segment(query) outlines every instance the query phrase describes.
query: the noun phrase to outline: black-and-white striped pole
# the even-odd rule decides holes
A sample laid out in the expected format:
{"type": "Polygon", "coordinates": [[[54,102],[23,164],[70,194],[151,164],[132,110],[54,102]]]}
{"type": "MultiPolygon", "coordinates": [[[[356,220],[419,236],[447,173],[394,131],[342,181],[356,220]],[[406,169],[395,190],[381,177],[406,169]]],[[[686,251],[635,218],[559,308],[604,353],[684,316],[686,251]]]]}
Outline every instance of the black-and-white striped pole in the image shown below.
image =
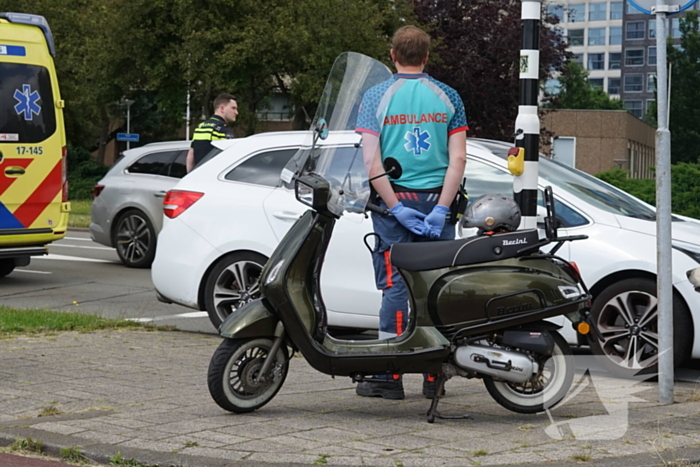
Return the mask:
{"type": "Polygon", "coordinates": [[[515,127],[516,131],[516,146],[524,149],[524,170],[522,174],[514,178],[514,198],[521,210],[522,218],[521,229],[533,229],[537,227],[537,206],[540,120],[538,114],[539,74],[539,34],[541,14],[541,2],[537,0],[522,0],[521,18],[522,22],[522,45],[520,59],[520,99],[515,127]]]}

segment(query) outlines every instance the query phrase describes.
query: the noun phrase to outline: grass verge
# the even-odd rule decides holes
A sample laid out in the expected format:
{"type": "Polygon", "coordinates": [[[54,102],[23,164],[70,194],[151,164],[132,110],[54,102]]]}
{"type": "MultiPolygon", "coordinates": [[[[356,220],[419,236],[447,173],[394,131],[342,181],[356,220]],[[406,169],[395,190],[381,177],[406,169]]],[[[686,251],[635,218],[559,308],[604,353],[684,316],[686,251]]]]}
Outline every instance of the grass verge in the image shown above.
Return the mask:
{"type": "Polygon", "coordinates": [[[0,338],[16,334],[35,334],[66,331],[75,331],[86,332],[111,329],[137,329],[144,330],[171,329],[132,321],[102,318],[97,316],[72,312],[59,312],[44,310],[21,310],[0,306],[0,338]]]}
{"type": "Polygon", "coordinates": [[[68,226],[71,227],[85,228],[89,227],[90,221],[91,221],[90,212],[92,201],[90,200],[71,200],[71,211],[69,215],[68,226]]]}

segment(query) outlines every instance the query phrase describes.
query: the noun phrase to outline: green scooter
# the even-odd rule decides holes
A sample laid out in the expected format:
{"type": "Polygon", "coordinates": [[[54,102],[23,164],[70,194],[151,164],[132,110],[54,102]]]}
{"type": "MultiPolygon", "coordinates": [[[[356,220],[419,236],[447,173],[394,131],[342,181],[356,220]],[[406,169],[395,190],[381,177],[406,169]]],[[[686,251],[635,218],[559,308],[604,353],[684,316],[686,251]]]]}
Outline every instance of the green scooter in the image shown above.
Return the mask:
{"type": "MultiPolygon", "coordinates": [[[[535,230],[522,230],[444,241],[393,245],[390,262],[399,269],[410,291],[409,325],[403,334],[387,339],[342,339],[329,335],[320,279],[324,258],[338,218],[363,217],[367,210],[387,214],[370,201],[367,154],[374,153],[360,142],[340,148],[333,136],[338,132],[346,138],[354,130],[357,108],[366,89],[392,76],[384,65],[360,54],[344,53],[335,62],[307,142],[284,169],[281,177],[295,192],[297,200],[310,208],[292,227],[271,256],[260,276],[261,297],[238,309],[223,322],[219,331],[224,340],[211,358],[208,376],[209,393],[222,409],[237,413],[251,412],[269,403],[283,386],[289,367],[290,351],[299,352],[312,367],[326,375],[349,376],[355,382],[371,380],[376,374],[437,374],[437,393],[427,413],[428,423],[443,417],[437,409],[445,381],[453,377],[482,378],[490,395],[505,408],[520,413],[539,413],[561,401],[571,387],[575,369],[570,349],[557,330],[561,327],[545,320],[564,314],[581,333],[594,326],[589,313],[591,297],[574,265],[554,255],[564,242],[586,237],[557,238],[551,189],[546,190],[547,219],[544,238],[535,230]],[[554,244],[548,253],[541,252],[542,246],[554,244]]],[[[400,178],[400,166],[384,167],[394,179],[400,178]]]]}

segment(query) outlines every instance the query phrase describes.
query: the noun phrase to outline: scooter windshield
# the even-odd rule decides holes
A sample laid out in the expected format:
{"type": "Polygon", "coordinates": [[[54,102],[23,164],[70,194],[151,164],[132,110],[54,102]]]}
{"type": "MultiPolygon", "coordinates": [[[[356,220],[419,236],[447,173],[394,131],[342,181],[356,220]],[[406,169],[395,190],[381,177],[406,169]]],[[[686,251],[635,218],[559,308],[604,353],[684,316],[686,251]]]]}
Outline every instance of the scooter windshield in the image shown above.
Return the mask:
{"type": "Polygon", "coordinates": [[[329,210],[340,217],[352,213],[363,213],[370,197],[369,169],[375,156],[380,155],[377,150],[378,138],[363,138],[355,132],[362,100],[367,90],[391,78],[392,74],[385,65],[369,57],[353,52],[344,52],[336,59],[326,83],[321,100],[304,144],[290,161],[282,172],[282,180],[289,184],[294,178],[314,173],[326,179],[331,184],[331,194],[328,203],[329,210]]]}

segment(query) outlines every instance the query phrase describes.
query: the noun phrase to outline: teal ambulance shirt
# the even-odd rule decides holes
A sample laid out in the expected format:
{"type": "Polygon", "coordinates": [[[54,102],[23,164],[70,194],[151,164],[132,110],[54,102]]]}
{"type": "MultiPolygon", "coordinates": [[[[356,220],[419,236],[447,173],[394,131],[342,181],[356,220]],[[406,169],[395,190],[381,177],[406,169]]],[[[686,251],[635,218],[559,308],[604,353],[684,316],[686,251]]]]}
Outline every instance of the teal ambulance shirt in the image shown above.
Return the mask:
{"type": "Polygon", "coordinates": [[[441,187],[449,164],[448,137],[458,132],[468,130],[466,114],[462,100],[454,89],[423,73],[421,74],[396,74],[390,79],[368,90],[363,97],[358,114],[356,132],[372,134],[380,138],[382,158],[392,157],[398,160],[403,170],[401,178],[391,180],[405,188],[420,190],[431,189],[441,187]]]}

